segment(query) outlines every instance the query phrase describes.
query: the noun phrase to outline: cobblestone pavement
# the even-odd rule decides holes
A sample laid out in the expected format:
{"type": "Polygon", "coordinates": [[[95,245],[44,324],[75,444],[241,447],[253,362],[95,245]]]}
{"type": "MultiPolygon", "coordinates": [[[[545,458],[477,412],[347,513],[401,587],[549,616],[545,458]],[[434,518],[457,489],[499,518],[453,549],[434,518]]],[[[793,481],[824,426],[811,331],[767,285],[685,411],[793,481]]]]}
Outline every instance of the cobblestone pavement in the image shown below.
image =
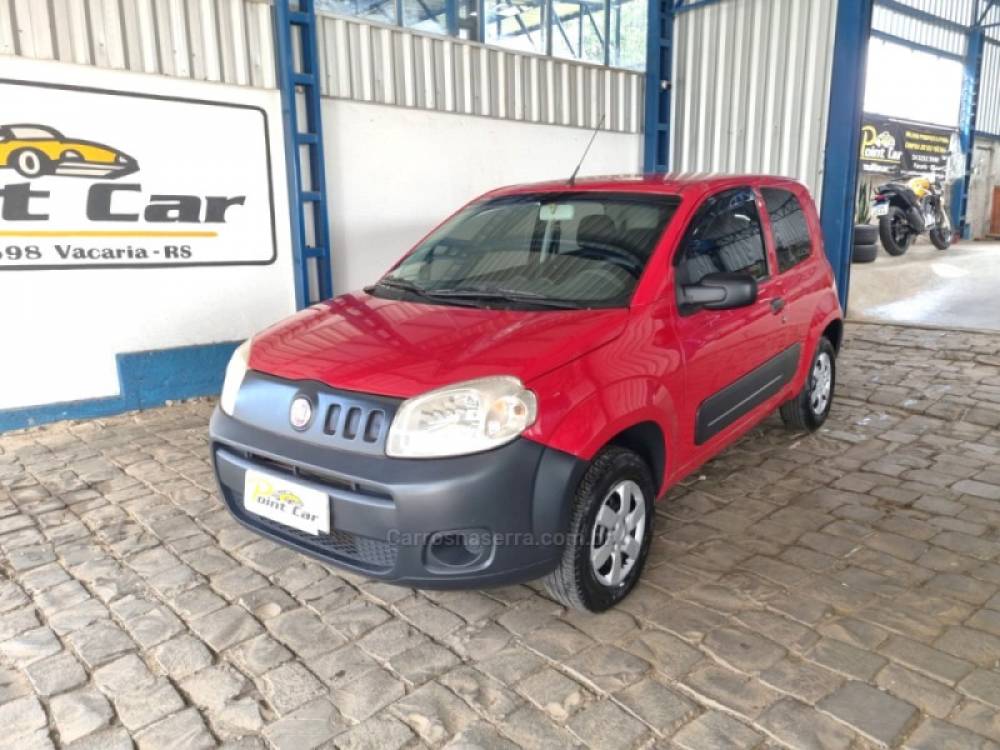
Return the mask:
{"type": "Polygon", "coordinates": [[[0,745],[19,748],[211,747],[348,748],[453,747],[745,748],[1000,748],[1000,337],[854,325],[841,360],[839,396],[827,428],[815,436],[789,435],[773,419],[669,494],[659,507],[655,546],[642,584],[618,610],[598,617],[565,612],[533,585],[478,592],[418,593],[331,571],[239,528],[217,500],[207,459],[206,424],[212,404],[195,402],[110,419],[67,423],[0,437],[0,745]]]}

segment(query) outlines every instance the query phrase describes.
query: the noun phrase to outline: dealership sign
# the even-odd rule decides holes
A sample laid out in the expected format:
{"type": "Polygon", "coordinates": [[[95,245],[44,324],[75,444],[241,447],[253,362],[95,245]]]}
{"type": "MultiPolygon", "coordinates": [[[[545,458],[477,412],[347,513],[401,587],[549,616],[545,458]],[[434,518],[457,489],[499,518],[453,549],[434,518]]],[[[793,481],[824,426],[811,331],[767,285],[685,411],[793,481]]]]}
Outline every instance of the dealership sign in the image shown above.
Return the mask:
{"type": "Polygon", "coordinates": [[[942,176],[946,173],[951,151],[953,131],[928,125],[918,125],[875,115],[865,114],[862,122],[860,159],[864,172],[897,176],[902,175],[924,175],[937,174],[942,176]]]}
{"type": "Polygon", "coordinates": [[[0,132],[0,269],[125,268],[270,264],[276,259],[276,238],[267,115],[262,109],[248,105],[43,83],[0,79],[0,97],[4,102],[0,132]]]}

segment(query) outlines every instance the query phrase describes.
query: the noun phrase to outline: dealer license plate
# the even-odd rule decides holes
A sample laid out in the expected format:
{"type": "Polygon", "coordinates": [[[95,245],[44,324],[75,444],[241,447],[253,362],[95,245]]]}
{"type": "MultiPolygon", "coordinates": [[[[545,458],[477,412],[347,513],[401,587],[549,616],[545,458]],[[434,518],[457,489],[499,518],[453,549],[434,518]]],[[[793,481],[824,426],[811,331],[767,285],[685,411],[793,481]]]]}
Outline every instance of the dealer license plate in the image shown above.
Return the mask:
{"type": "Polygon", "coordinates": [[[287,480],[281,477],[249,469],[245,475],[244,506],[247,511],[295,529],[315,535],[330,532],[330,501],[326,493],[287,480]]]}
{"type": "Polygon", "coordinates": [[[889,204],[884,203],[874,205],[873,210],[873,215],[877,217],[881,217],[887,215],[889,211],[889,204]]]}

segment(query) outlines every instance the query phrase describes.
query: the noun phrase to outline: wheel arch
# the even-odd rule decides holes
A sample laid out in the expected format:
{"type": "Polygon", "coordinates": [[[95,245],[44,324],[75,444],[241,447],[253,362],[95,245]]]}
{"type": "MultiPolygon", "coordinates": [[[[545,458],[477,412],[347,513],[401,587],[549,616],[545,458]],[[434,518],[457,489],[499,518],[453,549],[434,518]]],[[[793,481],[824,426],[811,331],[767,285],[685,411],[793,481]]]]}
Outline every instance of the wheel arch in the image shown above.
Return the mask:
{"type": "Polygon", "coordinates": [[[612,445],[628,449],[639,455],[648,465],[653,475],[654,485],[660,492],[665,477],[667,456],[666,441],[663,430],[657,422],[650,420],[646,420],[637,423],[620,431],[609,440],[606,445],[612,445]]]}

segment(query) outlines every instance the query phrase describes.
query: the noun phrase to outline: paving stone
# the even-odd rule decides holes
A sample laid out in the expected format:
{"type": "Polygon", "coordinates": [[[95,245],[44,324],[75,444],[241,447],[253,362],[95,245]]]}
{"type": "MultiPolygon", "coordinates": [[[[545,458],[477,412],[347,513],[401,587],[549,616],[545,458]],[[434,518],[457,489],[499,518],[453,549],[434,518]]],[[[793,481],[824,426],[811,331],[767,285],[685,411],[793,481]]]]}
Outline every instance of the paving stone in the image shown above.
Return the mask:
{"type": "Polygon", "coordinates": [[[132,750],[134,745],[128,731],[122,727],[116,727],[98,731],[88,735],[74,742],[67,746],[68,750],[132,750]]]}
{"type": "MultiPolygon", "coordinates": [[[[339,750],[397,750],[411,743],[415,736],[410,728],[392,716],[373,716],[336,737],[335,744],[339,750]]],[[[466,746],[476,748],[484,746],[476,738],[466,746]]],[[[292,750],[297,750],[298,745],[291,745],[292,750]]],[[[473,724],[469,729],[480,724],[473,724]]]]}
{"type": "Polygon", "coordinates": [[[115,709],[123,725],[133,732],[154,723],[183,708],[184,704],[181,697],[170,683],[165,678],[157,678],[152,684],[139,690],[119,692],[112,697],[115,709]]]}
{"type": "Polygon", "coordinates": [[[955,657],[921,643],[900,637],[892,637],[881,648],[881,652],[898,662],[941,681],[953,685],[975,668],[967,661],[955,657]]]}
{"type": "Polygon", "coordinates": [[[53,698],[49,705],[52,718],[62,743],[70,743],[107,725],[113,716],[112,708],[102,694],[93,688],[85,688],[74,692],[64,693],[53,698]]]}
{"type": "Polygon", "coordinates": [[[190,708],[174,714],[154,724],[135,735],[136,743],[140,750],[166,750],[170,748],[183,748],[187,750],[198,750],[214,748],[217,744],[196,709],[190,708]]]}
{"type": "Polygon", "coordinates": [[[760,725],[791,746],[803,750],[846,750],[852,746],[853,735],[841,724],[833,719],[818,713],[805,704],[790,698],[785,698],[775,703],[759,719],[760,725]]]}
{"type": "MultiPolygon", "coordinates": [[[[465,664],[440,676],[438,682],[453,692],[480,714],[495,722],[501,722],[523,703],[513,691],[472,667],[465,664]]],[[[568,708],[572,708],[573,700],[572,695],[563,694],[562,704],[568,708]]]]}
{"type": "Polygon", "coordinates": [[[355,679],[343,686],[333,689],[331,698],[338,709],[343,715],[355,721],[362,721],[375,714],[405,694],[405,688],[402,682],[389,672],[381,668],[375,668],[366,671],[355,679]]]}
{"type": "Polygon", "coordinates": [[[261,691],[270,704],[282,715],[289,713],[325,691],[321,682],[299,662],[289,662],[277,667],[264,675],[260,680],[261,691]]]}
{"type": "Polygon", "coordinates": [[[212,663],[212,655],[206,646],[199,640],[190,635],[185,633],[155,647],[151,652],[152,659],[159,668],[175,681],[180,680],[206,667],[212,663]]]}
{"type": "Polygon", "coordinates": [[[460,732],[449,742],[444,746],[445,750],[466,750],[470,748],[487,748],[491,750],[517,750],[519,746],[499,733],[497,729],[485,722],[477,722],[468,726],[460,732]]]}
{"type": "Polygon", "coordinates": [[[648,728],[610,700],[605,699],[590,704],[577,713],[568,723],[569,728],[587,744],[592,747],[612,750],[634,747],[649,732],[648,728]]]}
{"type": "Polygon", "coordinates": [[[791,695],[806,703],[814,704],[838,688],[846,680],[843,676],[811,662],[792,657],[788,657],[777,662],[759,676],[764,684],[791,695]]]}
{"type": "Polygon", "coordinates": [[[808,658],[832,670],[860,680],[869,680],[887,663],[885,658],[842,642],[829,639],[822,639],[817,644],[808,654],[808,658]]]}
{"type": "MultiPolygon", "coordinates": [[[[0,704],[31,694],[33,685],[26,680],[21,671],[15,668],[8,668],[0,667],[0,704]]],[[[43,662],[36,662],[37,665],[43,662]]]]}
{"type": "Polygon", "coordinates": [[[855,681],[849,681],[839,689],[819,702],[817,707],[835,716],[861,733],[875,741],[890,746],[895,745],[918,715],[917,711],[913,706],[867,684],[855,681]]]}
{"type": "Polygon", "coordinates": [[[26,696],[0,705],[0,727],[3,727],[4,736],[9,739],[18,739],[29,735],[36,730],[43,729],[47,724],[46,714],[38,700],[33,696],[26,696]]]}
{"type": "Polygon", "coordinates": [[[616,647],[602,644],[593,647],[567,662],[569,668],[577,672],[606,692],[614,692],[638,681],[650,666],[648,662],[616,647]]]}
{"type": "Polygon", "coordinates": [[[123,630],[109,622],[99,621],[84,629],[71,633],[67,639],[77,655],[88,668],[93,668],[107,662],[124,653],[135,649],[135,644],[132,640],[123,630]]]}
{"type": "Polygon", "coordinates": [[[994,750],[999,746],[985,738],[968,730],[934,718],[926,718],[916,729],[906,741],[906,748],[914,750],[994,750]]]}
{"type": "Polygon", "coordinates": [[[262,632],[263,628],[257,621],[238,605],[232,605],[222,609],[214,611],[190,622],[191,629],[214,650],[218,652],[240,643],[262,632]]]}
{"type": "Polygon", "coordinates": [[[785,649],[766,639],[740,628],[726,627],[714,630],[706,636],[702,646],[721,661],[744,672],[758,672],[766,669],[782,658],[786,653],[785,649]]]}
{"type": "Polygon", "coordinates": [[[1000,710],[1000,674],[996,671],[977,670],[959,682],[958,688],[961,692],[1000,710]]]}
{"type": "Polygon", "coordinates": [[[713,710],[704,713],[680,729],[673,737],[673,743],[685,750],[706,750],[710,748],[755,748],[764,737],[758,732],[723,713],[713,710]]]}
{"type": "Polygon", "coordinates": [[[876,683],[880,688],[913,705],[922,711],[938,718],[945,718],[958,703],[959,697],[953,690],[932,679],[894,664],[890,663],[877,676],[876,683]]]}
{"type": "Polygon", "coordinates": [[[583,704],[587,693],[583,686],[553,668],[546,668],[527,678],[518,685],[518,691],[557,721],[564,721],[583,704]]]}
{"type": "Polygon", "coordinates": [[[656,679],[648,678],[616,694],[616,698],[644,722],[655,730],[668,735],[698,713],[700,707],[670,687],[656,679]]]}
{"type": "Polygon", "coordinates": [[[770,705],[779,700],[780,694],[759,681],[719,665],[710,664],[694,670],[684,679],[684,683],[697,693],[721,704],[747,718],[755,719],[770,705]]]}
{"type": "Polygon", "coordinates": [[[504,726],[505,732],[518,746],[532,750],[556,750],[576,746],[578,743],[569,732],[551,721],[546,714],[533,706],[527,705],[512,713],[504,726]]]}
{"type": "Polygon", "coordinates": [[[332,650],[345,643],[344,638],[326,624],[316,615],[302,608],[299,608],[266,620],[266,627],[273,637],[304,658],[312,658],[332,650]]]}
{"type": "MultiPolygon", "coordinates": [[[[292,653],[286,648],[268,635],[263,634],[242,642],[226,652],[230,658],[244,671],[253,677],[258,677],[293,658],[292,653]]],[[[317,663],[324,658],[320,657],[317,663]]]]}
{"type": "Polygon", "coordinates": [[[243,691],[246,679],[231,667],[223,664],[209,667],[189,676],[180,683],[180,688],[195,706],[213,711],[219,711],[243,691]]]}
{"type": "Polygon", "coordinates": [[[933,644],[938,648],[946,652],[984,667],[991,668],[1000,664],[1000,637],[982,631],[961,627],[951,627],[933,644]]]}
{"type": "Polygon", "coordinates": [[[461,731],[467,726],[477,720],[477,715],[462,701],[438,683],[429,682],[393,703],[390,710],[428,744],[433,745],[441,744],[461,731]]]}
{"type": "Polygon", "coordinates": [[[440,675],[459,663],[458,657],[451,651],[435,644],[423,644],[398,655],[389,661],[391,669],[409,682],[418,685],[440,675]]]}
{"type": "Polygon", "coordinates": [[[77,659],[67,652],[63,651],[58,654],[36,661],[25,667],[24,672],[37,694],[46,697],[61,693],[84,684],[87,680],[87,675],[77,659]]]}
{"type": "Polygon", "coordinates": [[[700,652],[675,636],[660,630],[646,630],[632,635],[624,645],[625,648],[651,664],[658,670],[670,677],[675,678],[681,677],[703,658],[700,652]]]}
{"type": "Polygon", "coordinates": [[[0,656],[12,663],[23,667],[45,657],[59,652],[62,647],[54,632],[46,626],[36,628],[25,631],[14,637],[0,643],[0,656]]]}

